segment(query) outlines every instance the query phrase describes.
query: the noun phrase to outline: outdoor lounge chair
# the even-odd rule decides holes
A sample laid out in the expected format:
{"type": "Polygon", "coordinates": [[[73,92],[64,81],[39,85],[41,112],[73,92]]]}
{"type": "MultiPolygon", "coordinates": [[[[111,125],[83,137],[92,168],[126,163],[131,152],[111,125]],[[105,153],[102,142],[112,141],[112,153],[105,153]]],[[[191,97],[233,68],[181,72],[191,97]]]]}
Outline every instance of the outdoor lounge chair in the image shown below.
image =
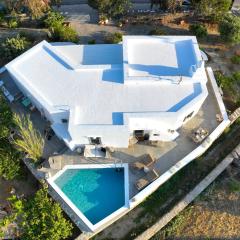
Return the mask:
{"type": "Polygon", "coordinates": [[[139,191],[141,190],[151,183],[159,177],[159,174],[155,171],[157,170],[153,169],[151,170],[147,173],[146,174],[146,175],[138,180],[135,185],[136,187],[139,191]]]}
{"type": "Polygon", "coordinates": [[[149,154],[145,154],[141,156],[140,156],[137,161],[132,164],[133,168],[138,169],[136,170],[141,170],[145,168],[143,167],[150,167],[154,162],[155,164],[155,159],[153,159],[153,157],[149,154]]]}

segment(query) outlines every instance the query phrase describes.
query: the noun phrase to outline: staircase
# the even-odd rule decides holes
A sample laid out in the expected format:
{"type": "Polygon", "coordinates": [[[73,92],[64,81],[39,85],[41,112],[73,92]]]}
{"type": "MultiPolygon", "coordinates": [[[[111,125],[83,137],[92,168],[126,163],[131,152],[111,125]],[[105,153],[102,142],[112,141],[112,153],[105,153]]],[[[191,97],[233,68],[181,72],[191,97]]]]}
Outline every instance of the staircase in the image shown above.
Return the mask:
{"type": "Polygon", "coordinates": [[[240,117],[240,107],[238,108],[229,116],[229,120],[231,121],[231,124],[235,121],[240,117]]]}

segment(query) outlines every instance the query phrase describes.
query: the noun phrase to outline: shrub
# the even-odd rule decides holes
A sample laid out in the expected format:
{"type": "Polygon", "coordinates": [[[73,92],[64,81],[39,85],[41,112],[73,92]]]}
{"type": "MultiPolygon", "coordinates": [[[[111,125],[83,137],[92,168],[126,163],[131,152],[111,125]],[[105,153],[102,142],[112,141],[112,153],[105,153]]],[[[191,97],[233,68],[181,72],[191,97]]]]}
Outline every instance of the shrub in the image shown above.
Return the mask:
{"type": "Polygon", "coordinates": [[[13,126],[13,115],[11,110],[9,106],[6,102],[5,99],[1,93],[0,94],[0,140],[2,141],[3,138],[7,138],[9,136],[11,127],[13,126]]]}
{"type": "Polygon", "coordinates": [[[41,159],[43,151],[44,143],[44,141],[41,135],[34,127],[31,120],[29,115],[27,116],[20,116],[15,114],[14,117],[15,124],[20,137],[19,138],[14,140],[14,143],[19,150],[28,153],[29,158],[30,158],[35,162],[36,162],[41,159]]]}
{"type": "Polygon", "coordinates": [[[51,38],[55,41],[72,42],[78,43],[78,37],[77,33],[73,28],[69,26],[65,26],[60,23],[59,23],[50,28],[51,38]]]}
{"type": "Polygon", "coordinates": [[[150,30],[149,35],[166,35],[165,31],[158,28],[150,30]]]}
{"type": "Polygon", "coordinates": [[[106,43],[115,44],[122,42],[122,40],[123,34],[119,32],[114,32],[116,33],[111,34],[107,36],[106,35],[105,41],[106,43]]]}
{"type": "Polygon", "coordinates": [[[0,176],[7,180],[11,180],[15,178],[19,175],[20,169],[20,154],[6,141],[2,139],[1,141],[0,152],[0,176]]]}
{"type": "Polygon", "coordinates": [[[233,55],[235,56],[231,57],[231,62],[234,64],[240,64],[240,56],[236,55],[233,55]]]}
{"type": "Polygon", "coordinates": [[[8,38],[0,44],[0,53],[3,58],[9,61],[13,59],[24,52],[26,50],[27,50],[30,45],[30,44],[25,37],[21,37],[20,35],[15,36],[17,37],[8,38]]]}
{"type": "Polygon", "coordinates": [[[11,18],[7,23],[8,27],[11,28],[17,28],[18,26],[18,22],[16,18],[11,18]]]}
{"type": "Polygon", "coordinates": [[[94,39],[90,40],[89,39],[88,44],[92,45],[95,44],[96,44],[96,40],[94,39]]]}
{"type": "Polygon", "coordinates": [[[59,12],[51,11],[49,12],[48,13],[46,19],[44,21],[45,25],[47,28],[56,26],[58,24],[63,24],[64,20],[64,16],[62,16],[59,12]]]}
{"type": "Polygon", "coordinates": [[[109,17],[117,18],[125,14],[127,10],[128,10],[131,4],[130,0],[100,0],[102,1],[96,0],[89,0],[88,3],[90,6],[96,9],[102,14],[104,14],[108,16],[109,17]]]}
{"type": "Polygon", "coordinates": [[[199,24],[193,24],[189,26],[189,30],[191,33],[199,38],[203,38],[207,36],[207,29],[205,25],[199,24]]]}
{"type": "Polygon", "coordinates": [[[240,43],[240,17],[235,16],[230,14],[228,14],[224,16],[224,18],[220,21],[219,26],[219,30],[221,38],[225,41],[228,42],[238,44],[236,43],[240,43]]]}
{"type": "Polygon", "coordinates": [[[232,192],[240,192],[240,182],[234,179],[231,179],[229,182],[229,190],[232,192]]]}

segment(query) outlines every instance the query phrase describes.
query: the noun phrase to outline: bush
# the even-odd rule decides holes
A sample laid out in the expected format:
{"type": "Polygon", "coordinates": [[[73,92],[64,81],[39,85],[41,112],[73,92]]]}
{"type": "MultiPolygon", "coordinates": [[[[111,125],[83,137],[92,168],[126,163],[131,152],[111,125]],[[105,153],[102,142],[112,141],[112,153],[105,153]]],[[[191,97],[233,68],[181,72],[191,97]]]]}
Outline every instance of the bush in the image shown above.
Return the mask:
{"type": "Polygon", "coordinates": [[[52,27],[53,27],[59,24],[63,24],[64,20],[64,16],[62,16],[59,12],[51,11],[49,12],[48,13],[46,19],[44,21],[45,25],[47,28],[52,27]]]}
{"type": "Polygon", "coordinates": [[[21,54],[26,50],[29,48],[30,44],[25,37],[21,37],[20,35],[15,36],[17,37],[8,38],[0,44],[0,54],[5,60],[9,61],[13,59],[21,54]]]}
{"type": "Polygon", "coordinates": [[[207,29],[205,25],[199,24],[193,24],[189,26],[189,31],[194,35],[199,38],[203,38],[207,36],[207,29]]]}
{"type": "Polygon", "coordinates": [[[96,44],[96,40],[94,39],[90,40],[89,39],[88,44],[92,45],[95,44],[96,44]]]}
{"type": "Polygon", "coordinates": [[[18,26],[18,22],[16,18],[11,18],[7,23],[8,27],[11,28],[17,28],[18,26]]]}
{"type": "Polygon", "coordinates": [[[15,150],[10,144],[10,143],[2,139],[1,141],[0,152],[0,176],[7,180],[11,180],[19,176],[20,168],[20,153],[15,150]]]}
{"type": "Polygon", "coordinates": [[[89,0],[88,3],[90,6],[96,9],[98,9],[99,13],[102,14],[107,15],[107,17],[119,18],[120,16],[124,15],[129,8],[131,4],[130,0],[100,0],[102,1],[96,0],[89,0]]]}
{"type": "Polygon", "coordinates": [[[69,26],[65,26],[60,23],[59,23],[50,28],[51,38],[55,41],[72,42],[73,42],[77,43],[79,39],[78,38],[77,32],[71,27],[69,26]]]}
{"type": "Polygon", "coordinates": [[[0,141],[2,141],[2,139],[7,138],[10,134],[10,130],[13,125],[13,115],[11,110],[9,106],[6,102],[5,99],[1,93],[0,94],[0,141]]]}
{"type": "Polygon", "coordinates": [[[166,35],[165,31],[158,28],[156,29],[154,29],[150,30],[149,35],[166,35]]]}
{"type": "Polygon", "coordinates": [[[230,192],[240,192],[240,182],[235,179],[231,179],[229,182],[229,188],[230,192]]]}
{"type": "Polygon", "coordinates": [[[219,29],[220,35],[223,40],[227,42],[233,43],[235,44],[240,43],[240,17],[235,16],[230,14],[228,14],[224,16],[224,18],[220,21],[219,25],[219,29]]]}
{"type": "Polygon", "coordinates": [[[105,42],[111,44],[116,44],[122,42],[122,40],[123,34],[119,32],[115,32],[115,33],[109,35],[105,38],[105,42]]]}
{"type": "Polygon", "coordinates": [[[234,64],[240,64],[240,56],[236,55],[233,55],[235,56],[231,57],[231,62],[234,64]]]}

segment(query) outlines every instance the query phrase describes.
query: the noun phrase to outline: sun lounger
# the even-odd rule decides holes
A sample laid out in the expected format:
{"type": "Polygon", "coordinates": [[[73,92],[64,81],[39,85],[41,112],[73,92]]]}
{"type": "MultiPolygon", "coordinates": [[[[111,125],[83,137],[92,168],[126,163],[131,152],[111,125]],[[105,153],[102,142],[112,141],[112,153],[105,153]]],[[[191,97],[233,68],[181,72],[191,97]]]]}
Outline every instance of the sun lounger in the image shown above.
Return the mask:
{"type": "Polygon", "coordinates": [[[31,103],[30,99],[26,97],[22,100],[21,104],[22,103],[25,107],[28,107],[31,103]]]}
{"type": "Polygon", "coordinates": [[[135,185],[136,187],[139,191],[141,190],[151,183],[159,177],[159,174],[155,171],[157,170],[153,169],[151,170],[147,173],[146,174],[146,175],[137,181],[135,185]]]}
{"type": "Polygon", "coordinates": [[[152,165],[154,162],[155,164],[155,158],[154,160],[150,154],[145,154],[141,156],[140,156],[137,161],[132,164],[133,168],[140,170],[145,168],[143,167],[148,167],[152,165]]]}

